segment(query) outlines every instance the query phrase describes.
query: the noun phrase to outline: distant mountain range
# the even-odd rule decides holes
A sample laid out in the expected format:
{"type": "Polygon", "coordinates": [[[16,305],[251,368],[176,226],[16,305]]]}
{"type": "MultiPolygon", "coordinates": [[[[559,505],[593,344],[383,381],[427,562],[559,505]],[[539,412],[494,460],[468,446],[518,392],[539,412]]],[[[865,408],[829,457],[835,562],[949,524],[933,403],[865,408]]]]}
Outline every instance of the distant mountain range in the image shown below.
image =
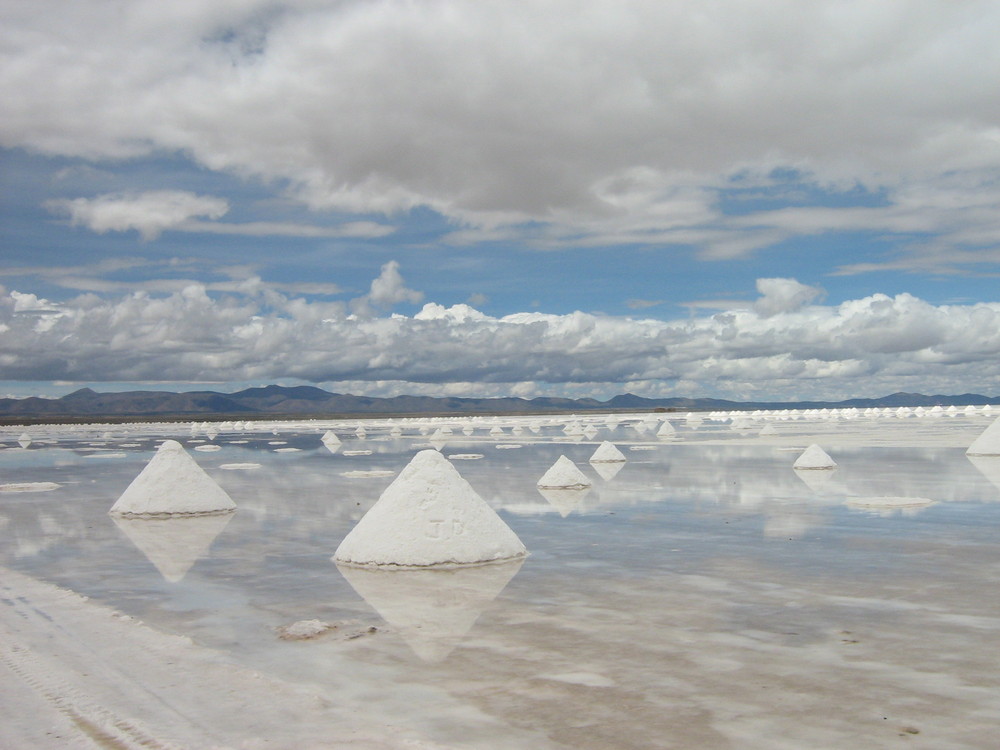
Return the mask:
{"type": "Polygon", "coordinates": [[[898,393],[875,399],[851,399],[837,402],[815,401],[781,402],[742,402],[705,398],[673,398],[651,399],[629,394],[619,395],[606,401],[544,397],[531,399],[513,398],[470,398],[415,396],[380,398],[333,393],[311,386],[289,387],[271,385],[227,394],[210,391],[183,392],[137,391],[101,394],[87,387],[57,399],[32,397],[20,399],[0,399],[0,421],[78,420],[100,418],[180,419],[184,418],[321,417],[361,415],[441,415],[610,411],[708,411],[754,409],[777,409],[899,407],[1000,404],[1000,398],[971,394],[951,396],[898,393]]]}

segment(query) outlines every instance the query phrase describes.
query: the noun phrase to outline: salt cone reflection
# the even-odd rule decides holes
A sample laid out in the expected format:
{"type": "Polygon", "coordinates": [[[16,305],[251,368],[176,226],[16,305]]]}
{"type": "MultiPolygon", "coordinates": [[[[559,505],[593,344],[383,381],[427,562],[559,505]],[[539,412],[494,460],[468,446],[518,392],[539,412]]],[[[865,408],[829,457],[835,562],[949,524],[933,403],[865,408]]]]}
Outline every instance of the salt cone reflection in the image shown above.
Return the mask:
{"type": "Polygon", "coordinates": [[[590,493],[591,487],[579,488],[581,489],[559,488],[537,488],[539,493],[555,508],[562,517],[565,517],[575,510],[579,510],[585,497],[590,493]]]}
{"type": "Polygon", "coordinates": [[[211,515],[165,518],[130,518],[111,516],[115,524],[157,569],[166,580],[173,583],[181,581],[197,560],[206,554],[211,544],[233,517],[233,512],[211,515]]]}
{"type": "Polygon", "coordinates": [[[338,569],[358,594],[391,626],[396,629],[415,654],[425,662],[436,663],[444,660],[471,629],[484,610],[501,592],[522,567],[523,559],[478,566],[447,569],[391,570],[337,565],[338,569]]]}
{"type": "Polygon", "coordinates": [[[591,462],[591,465],[595,472],[605,481],[609,481],[615,477],[625,466],[625,462],[591,462]]]}
{"type": "MultiPolygon", "coordinates": [[[[967,460],[992,484],[998,489],[1000,489],[1000,456],[979,456],[967,455],[967,460]]],[[[985,499],[998,499],[996,498],[982,498],[985,499]]]]}

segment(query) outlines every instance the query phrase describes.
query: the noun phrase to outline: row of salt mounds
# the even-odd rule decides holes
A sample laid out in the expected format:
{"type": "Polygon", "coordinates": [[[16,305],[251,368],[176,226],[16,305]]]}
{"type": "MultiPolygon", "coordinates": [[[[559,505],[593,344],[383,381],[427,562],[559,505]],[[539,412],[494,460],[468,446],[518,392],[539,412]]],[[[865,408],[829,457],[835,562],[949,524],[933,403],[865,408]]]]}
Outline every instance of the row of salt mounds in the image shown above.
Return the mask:
{"type": "Polygon", "coordinates": [[[806,470],[835,469],[837,466],[836,462],[817,444],[812,444],[806,448],[793,465],[793,469],[806,470]]]}
{"type": "Polygon", "coordinates": [[[416,454],[338,547],[333,558],[335,562],[349,565],[389,567],[418,567],[472,565],[524,558],[528,552],[515,533],[477,493],[446,458],[435,450],[425,450],[416,454]]]}
{"type": "Polygon", "coordinates": [[[233,512],[237,507],[226,492],[194,461],[178,441],[167,440],[162,443],[154,456],[113,505],[109,513],[126,517],[141,516],[183,516],[233,512]]]}
{"type": "Polygon", "coordinates": [[[1000,416],[993,423],[989,425],[969,447],[965,453],[969,456],[1000,456],[1000,416]]]}
{"type": "Polygon", "coordinates": [[[565,455],[561,455],[537,482],[538,489],[568,489],[590,487],[591,483],[579,468],[565,455]]]}

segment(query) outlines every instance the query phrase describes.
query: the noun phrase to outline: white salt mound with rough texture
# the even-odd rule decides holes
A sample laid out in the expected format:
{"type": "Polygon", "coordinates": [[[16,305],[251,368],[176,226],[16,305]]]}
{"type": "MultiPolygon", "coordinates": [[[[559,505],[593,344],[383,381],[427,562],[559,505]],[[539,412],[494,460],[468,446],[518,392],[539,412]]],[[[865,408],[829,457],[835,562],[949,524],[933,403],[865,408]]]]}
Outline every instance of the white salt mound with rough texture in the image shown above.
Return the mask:
{"type": "Polygon", "coordinates": [[[363,566],[395,566],[418,567],[467,565],[521,558],[527,555],[527,550],[513,531],[477,493],[444,456],[435,450],[425,450],[416,454],[338,547],[333,559],[339,563],[363,566]]]}
{"type": "Polygon", "coordinates": [[[125,490],[110,510],[111,514],[126,516],[188,515],[228,512],[236,509],[236,505],[226,492],[202,469],[177,441],[166,439],[146,466],[125,490]]]}
{"type": "Polygon", "coordinates": [[[676,430],[668,420],[665,420],[659,428],[656,434],[659,437],[676,437],[676,430]]]}
{"type": "Polygon", "coordinates": [[[591,463],[621,462],[627,461],[625,455],[612,443],[608,441],[604,441],[595,451],[590,460],[591,463]]]}
{"type": "Polygon", "coordinates": [[[592,484],[579,468],[569,459],[562,454],[537,483],[538,488],[549,488],[553,489],[564,488],[579,488],[588,487],[592,484]]]}
{"type": "Polygon", "coordinates": [[[322,436],[321,440],[324,444],[331,445],[338,445],[342,442],[338,436],[331,430],[327,430],[322,436]]]}
{"type": "Polygon", "coordinates": [[[996,456],[1000,455],[1000,418],[997,418],[969,447],[966,452],[966,455],[973,456],[996,456]]]}
{"type": "Polygon", "coordinates": [[[836,463],[818,444],[812,444],[800,455],[793,465],[793,469],[832,469],[837,467],[836,463]]]}

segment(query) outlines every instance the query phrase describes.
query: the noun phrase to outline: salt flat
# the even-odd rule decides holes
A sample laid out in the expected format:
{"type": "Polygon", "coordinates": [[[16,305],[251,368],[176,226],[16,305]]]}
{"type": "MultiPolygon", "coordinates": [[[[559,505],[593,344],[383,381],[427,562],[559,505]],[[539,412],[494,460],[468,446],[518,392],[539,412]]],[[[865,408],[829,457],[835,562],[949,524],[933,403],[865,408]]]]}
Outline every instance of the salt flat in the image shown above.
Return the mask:
{"type": "Polygon", "coordinates": [[[31,427],[27,449],[17,443],[26,428],[0,429],[0,526],[5,540],[0,557],[0,694],[2,747],[493,748],[990,748],[1000,721],[1000,602],[992,592],[1000,571],[1000,458],[966,457],[965,450],[996,416],[976,410],[948,416],[845,413],[726,415],[643,415],[262,423],[244,429],[158,424],[31,427]],[[444,572],[341,570],[330,560],[337,546],[413,455],[431,445],[447,455],[483,455],[454,465],[529,548],[527,560],[444,572]],[[232,516],[170,520],[114,519],[106,512],[167,438],[220,449],[191,454],[238,505],[232,516]],[[540,491],[535,484],[561,454],[573,461],[592,483],[585,489],[540,491]],[[838,463],[833,471],[794,471],[795,458],[815,442],[838,463]],[[617,445],[628,460],[611,468],[587,462],[605,439],[617,445]],[[319,622],[315,637],[282,639],[290,625],[319,622]],[[330,451],[320,439],[332,429],[347,450],[330,451]],[[521,450],[499,450],[516,427],[521,450]],[[96,453],[123,456],[105,462],[88,459],[96,453]],[[299,451],[277,453],[276,439],[299,451]],[[16,491],[42,482],[48,491],[16,491]]]}

